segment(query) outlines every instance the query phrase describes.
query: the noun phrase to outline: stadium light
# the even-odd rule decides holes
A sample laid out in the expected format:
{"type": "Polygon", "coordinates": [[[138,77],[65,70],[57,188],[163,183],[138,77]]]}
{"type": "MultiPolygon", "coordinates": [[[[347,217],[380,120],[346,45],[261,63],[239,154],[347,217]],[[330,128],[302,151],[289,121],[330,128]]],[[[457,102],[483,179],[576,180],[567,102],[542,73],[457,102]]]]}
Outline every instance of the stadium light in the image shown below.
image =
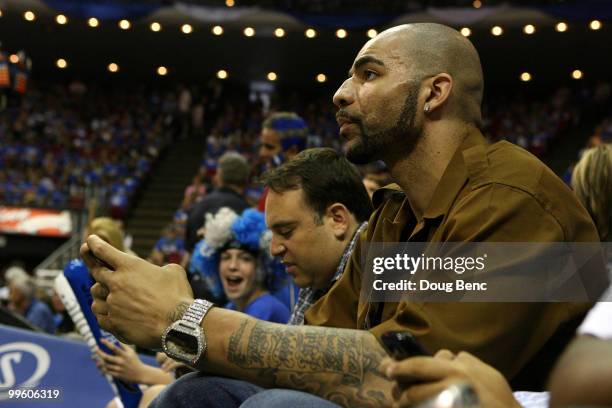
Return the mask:
{"type": "Polygon", "coordinates": [[[347,31],[344,29],[338,29],[336,32],[336,36],[341,39],[343,39],[347,37],[347,31]]]}
{"type": "Polygon", "coordinates": [[[157,32],[161,31],[162,27],[160,23],[158,22],[152,22],[150,25],[150,27],[151,31],[156,32],[157,32]]]}
{"type": "Polygon", "coordinates": [[[314,29],[310,28],[305,31],[305,36],[308,38],[315,38],[317,34],[317,33],[314,29]]]}
{"type": "Polygon", "coordinates": [[[274,72],[269,72],[267,75],[267,79],[270,81],[275,81],[277,78],[277,74],[274,72]]]}
{"type": "Polygon", "coordinates": [[[35,13],[29,10],[25,12],[24,15],[23,14],[25,20],[31,22],[35,20],[36,18],[36,17],[35,13]]]}
{"type": "Polygon", "coordinates": [[[181,30],[184,34],[188,34],[192,33],[193,29],[193,27],[189,24],[184,24],[181,26],[181,30]]]}
{"type": "Polygon", "coordinates": [[[168,69],[164,66],[159,66],[157,69],[157,74],[161,76],[163,76],[167,75],[168,71],[168,69]]]}
{"type": "Polygon", "coordinates": [[[14,64],[17,64],[19,61],[19,56],[16,54],[11,54],[9,57],[9,61],[14,64]]]}
{"type": "Polygon", "coordinates": [[[123,30],[127,30],[131,27],[131,23],[126,19],[122,19],[119,23],[119,27],[123,30]]]}
{"type": "Polygon", "coordinates": [[[119,66],[115,63],[110,63],[107,68],[108,68],[108,71],[112,73],[115,73],[119,71],[119,66]]]}
{"type": "Polygon", "coordinates": [[[527,82],[531,81],[532,77],[532,75],[528,72],[523,72],[520,76],[521,81],[526,82],[527,82]]]}
{"type": "Polygon", "coordinates": [[[602,23],[598,20],[592,20],[589,25],[590,29],[595,31],[601,29],[602,25],[602,23]]]}
{"type": "Polygon", "coordinates": [[[472,4],[474,8],[478,9],[481,8],[482,4],[482,1],[480,0],[474,0],[472,4]]]}
{"type": "Polygon", "coordinates": [[[56,61],[56,66],[61,69],[65,69],[67,66],[67,61],[65,59],[61,58],[56,61]]]}
{"type": "Polygon", "coordinates": [[[55,21],[56,19],[57,24],[63,25],[67,24],[68,20],[66,16],[62,14],[58,14],[60,15],[57,15],[55,21]]]}
{"type": "Polygon", "coordinates": [[[503,29],[499,26],[495,26],[491,29],[491,33],[495,36],[501,36],[503,33],[503,29]]]}
{"type": "Polygon", "coordinates": [[[571,75],[573,79],[574,79],[578,80],[583,78],[583,72],[580,70],[577,69],[573,71],[571,75]]]}
{"type": "Polygon", "coordinates": [[[367,32],[367,36],[370,38],[372,38],[376,37],[378,33],[377,30],[373,29],[369,29],[367,32]]]}
{"type": "Polygon", "coordinates": [[[556,24],[555,28],[557,32],[563,32],[567,31],[568,27],[568,25],[564,22],[560,22],[556,24]]]}
{"type": "Polygon", "coordinates": [[[224,31],[222,27],[217,25],[212,28],[212,33],[217,36],[218,36],[222,35],[224,31]]]}
{"type": "Polygon", "coordinates": [[[235,1],[233,0],[226,0],[225,2],[226,6],[231,8],[232,7],[235,5],[235,1]]]}
{"type": "Polygon", "coordinates": [[[274,32],[274,35],[279,38],[284,37],[285,35],[285,30],[282,28],[276,28],[274,32]]]}
{"type": "Polygon", "coordinates": [[[462,27],[460,31],[463,36],[465,37],[469,37],[471,34],[472,33],[470,28],[466,27],[462,27]]]}
{"type": "Polygon", "coordinates": [[[325,74],[321,73],[319,73],[316,77],[317,82],[322,83],[326,82],[327,79],[325,74]]]}
{"type": "Polygon", "coordinates": [[[530,24],[526,25],[525,25],[523,29],[523,32],[528,35],[534,34],[536,30],[534,25],[530,24]]]}
{"type": "Polygon", "coordinates": [[[88,25],[93,28],[97,27],[99,26],[99,22],[97,18],[93,17],[92,17],[88,19],[88,25]]]}
{"type": "Polygon", "coordinates": [[[225,79],[229,76],[228,75],[227,71],[223,70],[219,70],[217,73],[217,78],[221,79],[225,79]]]}
{"type": "Polygon", "coordinates": [[[243,32],[243,34],[247,37],[253,37],[255,34],[255,30],[251,27],[246,27],[243,32]]]}

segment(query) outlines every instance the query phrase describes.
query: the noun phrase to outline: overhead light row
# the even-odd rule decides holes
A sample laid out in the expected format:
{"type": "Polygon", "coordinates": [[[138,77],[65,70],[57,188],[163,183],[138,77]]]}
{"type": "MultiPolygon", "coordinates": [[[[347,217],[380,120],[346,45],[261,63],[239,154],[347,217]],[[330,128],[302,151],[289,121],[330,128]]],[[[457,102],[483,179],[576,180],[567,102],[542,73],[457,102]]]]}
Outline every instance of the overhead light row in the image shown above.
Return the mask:
{"type": "MultiPolygon", "coordinates": [[[[589,22],[589,28],[595,31],[600,30],[603,26],[601,20],[593,20],[589,22]]],[[[127,30],[131,28],[131,23],[128,19],[123,19],[118,22],[118,26],[123,30],[127,30]]],[[[534,34],[537,28],[532,24],[528,24],[523,27],[523,32],[528,35],[534,34]]],[[[344,39],[348,37],[348,33],[346,29],[340,28],[335,31],[336,38],[344,39]]],[[[33,11],[27,10],[23,15],[24,19],[31,22],[36,20],[36,16],[33,11]]],[[[565,32],[568,28],[568,24],[564,22],[558,22],[555,26],[556,32],[565,32]]],[[[68,23],[68,18],[62,14],[58,14],[55,19],[57,24],[64,25],[68,23]]],[[[495,36],[501,36],[504,31],[501,26],[497,25],[491,28],[491,33],[495,36]]],[[[152,22],[149,26],[152,32],[158,32],[162,30],[162,25],[158,22],[152,22]]],[[[180,30],[187,35],[193,32],[193,27],[189,24],[182,24],[180,30]]],[[[256,30],[252,27],[246,27],[242,33],[247,37],[253,37],[256,30]]],[[[96,17],[90,17],[87,22],[90,27],[98,27],[100,23],[96,17]]],[[[306,38],[315,38],[317,34],[316,30],[312,28],[308,28],[305,32],[306,38]]],[[[274,30],[274,35],[278,38],[284,37],[286,33],[283,28],[279,27],[274,30]]],[[[469,27],[464,27],[459,30],[464,37],[469,37],[473,33],[469,27]]],[[[212,28],[213,35],[222,35],[224,30],[221,26],[217,25],[212,28]]],[[[378,34],[377,30],[372,28],[367,31],[367,36],[372,39],[378,34]]],[[[232,5],[227,7],[233,7],[233,0],[227,0],[232,1],[232,5]]],[[[0,17],[2,16],[0,9],[0,17]]]]}
{"type": "MultiPolygon", "coordinates": [[[[535,25],[531,24],[527,24],[522,28],[523,33],[527,35],[531,35],[535,33],[536,29],[535,25]]],[[[589,28],[594,31],[600,30],[603,26],[600,20],[592,20],[589,24],[589,28]]],[[[500,36],[504,34],[504,30],[501,26],[497,25],[492,27],[490,31],[492,35],[496,36],[500,36]]],[[[558,22],[555,26],[555,30],[558,32],[566,32],[568,29],[568,24],[564,22],[558,22]]],[[[464,27],[459,30],[463,36],[468,37],[472,34],[472,30],[468,27],[464,27]]]]}
{"type": "MultiPolygon", "coordinates": [[[[123,30],[129,30],[132,25],[130,21],[126,19],[122,19],[118,23],[119,28],[123,30]]],[[[149,24],[150,31],[159,32],[163,29],[161,23],[155,21],[149,24]]],[[[247,37],[253,37],[257,31],[252,27],[245,27],[242,33],[247,37]]],[[[100,22],[96,17],[92,17],[87,20],[87,24],[93,28],[100,26],[100,22]]],[[[68,18],[62,14],[56,16],[56,24],[64,25],[68,23],[68,18]]],[[[283,38],[286,34],[285,28],[277,27],[274,31],[274,35],[278,38],[283,38]]],[[[318,34],[316,30],[312,28],[305,29],[305,36],[308,38],[315,38],[318,34]]],[[[184,34],[189,34],[193,32],[193,26],[189,24],[183,24],[180,29],[184,34]]],[[[348,33],[346,29],[340,28],[334,33],[337,37],[342,39],[347,37],[348,33]]],[[[24,19],[28,21],[33,21],[37,18],[33,11],[26,11],[24,14],[24,19]]],[[[224,33],[224,28],[216,24],[211,30],[213,34],[218,36],[224,33]]],[[[373,38],[378,34],[377,30],[372,28],[367,31],[367,36],[373,38]]]]}
{"type": "MultiPolygon", "coordinates": [[[[580,69],[576,69],[571,72],[571,78],[578,80],[582,79],[584,77],[584,73],[580,69]]],[[[528,82],[533,79],[533,75],[529,72],[522,72],[519,77],[522,82],[528,82]]],[[[113,62],[107,65],[107,70],[112,73],[115,73],[119,71],[119,65],[113,62]]],[[[169,72],[166,66],[159,66],[156,70],[157,74],[161,76],[166,76],[169,72]]],[[[67,68],[68,64],[66,60],[61,58],[56,61],[56,66],[61,69],[67,68]]],[[[229,75],[228,71],[222,69],[222,70],[217,71],[216,76],[220,79],[227,79],[229,75]]],[[[278,74],[272,71],[267,73],[266,77],[268,81],[276,81],[278,78],[278,74]]],[[[323,83],[327,81],[327,75],[320,73],[316,75],[315,80],[320,83],[323,83]]],[[[13,53],[10,57],[12,63],[15,56],[13,53]]]]}
{"type": "MultiPolygon", "coordinates": [[[[580,70],[578,69],[574,69],[570,74],[571,78],[576,80],[580,80],[584,77],[584,73],[580,70]]],[[[519,77],[519,79],[523,82],[529,82],[533,79],[533,75],[529,72],[522,72],[519,77]]]]}
{"type": "MultiPolygon", "coordinates": [[[[68,62],[65,58],[60,58],[56,60],[56,67],[60,69],[64,69],[68,68],[68,62]]],[[[112,73],[119,72],[120,68],[118,64],[114,62],[112,62],[107,65],[107,70],[112,73]]],[[[166,76],[169,72],[168,68],[164,66],[160,66],[156,68],[156,73],[161,76],[166,76]]],[[[227,79],[229,75],[228,71],[222,69],[222,70],[217,71],[216,76],[220,79],[227,79]]],[[[272,71],[266,74],[266,79],[269,81],[276,81],[278,78],[278,74],[272,71]]],[[[327,81],[327,77],[324,73],[320,73],[316,75],[315,80],[320,83],[323,83],[327,81]]],[[[10,56],[11,61],[13,60],[13,56],[17,56],[14,54],[10,56]]]]}

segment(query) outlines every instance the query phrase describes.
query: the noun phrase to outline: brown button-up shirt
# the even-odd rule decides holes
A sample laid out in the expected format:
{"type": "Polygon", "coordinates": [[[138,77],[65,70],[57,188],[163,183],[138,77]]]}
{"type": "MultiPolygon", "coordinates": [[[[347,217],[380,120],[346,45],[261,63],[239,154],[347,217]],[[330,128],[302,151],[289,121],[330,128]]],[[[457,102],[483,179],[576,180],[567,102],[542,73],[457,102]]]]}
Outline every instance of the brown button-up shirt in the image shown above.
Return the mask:
{"type": "Polygon", "coordinates": [[[464,350],[473,353],[498,369],[518,387],[536,389],[542,386],[548,371],[590,305],[562,303],[431,303],[408,302],[376,304],[360,298],[362,273],[360,260],[364,242],[585,242],[598,241],[597,232],[588,214],[568,187],[547,167],[535,157],[519,147],[504,141],[489,145],[479,132],[475,131],[467,137],[451,159],[420,222],[416,220],[406,197],[397,184],[377,191],[374,197],[375,211],[341,278],[328,293],[310,308],[305,315],[306,323],[312,325],[370,330],[377,337],[389,330],[409,330],[432,353],[443,348],[456,352],[464,350]]]}

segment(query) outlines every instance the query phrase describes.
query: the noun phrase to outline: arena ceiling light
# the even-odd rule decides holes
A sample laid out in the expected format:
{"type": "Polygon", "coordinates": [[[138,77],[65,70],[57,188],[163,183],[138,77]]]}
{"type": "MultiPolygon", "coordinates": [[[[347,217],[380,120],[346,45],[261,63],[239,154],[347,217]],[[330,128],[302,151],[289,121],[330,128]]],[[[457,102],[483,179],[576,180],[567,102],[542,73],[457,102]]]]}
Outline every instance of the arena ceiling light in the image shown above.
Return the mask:
{"type": "Polygon", "coordinates": [[[150,27],[151,31],[156,32],[157,32],[161,31],[162,27],[160,23],[158,22],[152,22],[150,25],[150,27]]]}
{"type": "Polygon", "coordinates": [[[3,13],[1,9],[0,10],[0,17],[3,17],[3,13]]]}
{"type": "Polygon", "coordinates": [[[217,75],[217,78],[222,79],[226,79],[228,76],[228,72],[225,70],[219,70],[216,75],[217,75]]]}
{"type": "Polygon", "coordinates": [[[522,72],[520,76],[520,80],[524,82],[528,82],[532,80],[532,75],[528,72],[522,72]]]}
{"type": "Polygon", "coordinates": [[[346,38],[348,34],[346,30],[344,29],[338,29],[336,32],[337,39],[338,38],[342,39],[346,38]]]}
{"type": "Polygon", "coordinates": [[[494,26],[493,28],[492,26],[491,33],[495,36],[501,36],[503,33],[503,29],[499,26],[494,26]]]}
{"type": "Polygon", "coordinates": [[[193,32],[193,27],[189,24],[183,24],[181,27],[181,31],[185,34],[189,34],[193,32]]]}
{"type": "Polygon", "coordinates": [[[121,19],[118,24],[121,29],[123,30],[127,30],[131,27],[131,23],[126,19],[121,19]]]}
{"type": "Polygon", "coordinates": [[[56,16],[55,20],[57,23],[58,24],[63,25],[67,24],[68,20],[66,16],[62,14],[60,14],[56,16]]]}
{"type": "Polygon", "coordinates": [[[465,37],[469,37],[471,34],[472,33],[470,28],[466,27],[462,27],[464,28],[461,28],[460,33],[465,37]]]}
{"type": "Polygon", "coordinates": [[[327,78],[325,74],[321,73],[319,73],[316,77],[316,81],[320,83],[322,83],[326,82],[327,78]]]}
{"type": "Polygon", "coordinates": [[[212,33],[217,36],[218,36],[222,35],[224,31],[222,27],[217,25],[212,28],[212,33]]]}
{"type": "Polygon", "coordinates": [[[310,28],[305,31],[305,36],[308,38],[315,38],[317,34],[316,30],[310,28]]]}
{"type": "Polygon", "coordinates": [[[277,38],[281,38],[285,36],[285,30],[282,28],[276,28],[274,32],[274,34],[277,38]]]}
{"type": "Polygon", "coordinates": [[[225,3],[226,6],[232,8],[230,7],[234,7],[235,3],[235,1],[233,0],[226,0],[225,3]]]}
{"type": "Polygon", "coordinates": [[[119,67],[118,64],[114,63],[110,63],[107,67],[108,71],[112,73],[115,73],[119,71],[119,67]]]}
{"type": "Polygon", "coordinates": [[[17,64],[19,61],[19,56],[16,54],[11,54],[9,57],[9,61],[14,64],[17,64]]]}
{"type": "Polygon", "coordinates": [[[62,58],[61,58],[56,61],[56,66],[61,69],[63,69],[67,68],[68,65],[66,60],[62,58]]]}
{"type": "Polygon", "coordinates": [[[477,9],[481,8],[482,6],[482,1],[480,0],[474,0],[472,4],[473,7],[477,9]]]}
{"type": "Polygon", "coordinates": [[[523,29],[523,32],[528,35],[534,34],[536,30],[535,26],[531,24],[527,24],[529,25],[525,25],[523,29]]]}
{"type": "Polygon", "coordinates": [[[563,32],[567,31],[568,27],[568,25],[564,22],[560,22],[556,24],[555,28],[557,32],[563,32]]]}
{"type": "Polygon", "coordinates": [[[378,33],[377,30],[372,28],[367,31],[367,35],[369,38],[373,38],[377,36],[378,33]]]}
{"type": "Polygon", "coordinates": [[[25,20],[31,22],[35,20],[36,18],[36,17],[35,13],[29,10],[25,12],[24,12],[23,16],[25,20]]]}
{"type": "Polygon", "coordinates": [[[571,75],[573,79],[574,79],[578,80],[583,78],[583,72],[581,70],[575,69],[577,70],[572,71],[571,75]]]}
{"type": "Polygon", "coordinates": [[[168,74],[168,69],[164,66],[159,66],[157,69],[157,74],[161,76],[164,76],[168,74]]]}
{"type": "Polygon", "coordinates": [[[267,75],[267,79],[270,81],[276,81],[277,79],[277,74],[274,72],[269,72],[267,75]]]}
{"type": "Polygon", "coordinates": [[[93,17],[92,17],[88,19],[88,25],[93,28],[97,27],[99,26],[99,22],[97,18],[93,17]]]}
{"type": "Polygon", "coordinates": [[[247,37],[253,37],[255,34],[255,30],[251,27],[247,27],[243,30],[243,34],[247,37]]]}
{"type": "Polygon", "coordinates": [[[602,27],[602,23],[598,20],[592,20],[589,25],[589,27],[590,29],[595,31],[601,29],[602,27]]]}

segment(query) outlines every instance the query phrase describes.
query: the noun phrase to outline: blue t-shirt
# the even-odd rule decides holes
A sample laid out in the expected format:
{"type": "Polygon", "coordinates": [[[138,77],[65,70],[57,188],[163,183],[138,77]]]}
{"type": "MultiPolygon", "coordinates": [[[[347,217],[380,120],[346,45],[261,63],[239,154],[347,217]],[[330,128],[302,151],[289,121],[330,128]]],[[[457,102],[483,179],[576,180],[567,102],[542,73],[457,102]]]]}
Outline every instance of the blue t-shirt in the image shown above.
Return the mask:
{"type": "Polygon", "coordinates": [[[51,334],[55,333],[56,326],[54,318],[52,313],[49,307],[44,303],[36,299],[33,299],[25,314],[25,318],[31,323],[42,329],[46,332],[51,334]]]}
{"type": "MultiPolygon", "coordinates": [[[[289,319],[290,315],[289,309],[275,297],[269,294],[264,294],[247,305],[244,311],[247,314],[258,319],[276,323],[286,324],[289,319]]],[[[237,310],[236,305],[231,301],[225,305],[225,309],[237,310]]]]}

